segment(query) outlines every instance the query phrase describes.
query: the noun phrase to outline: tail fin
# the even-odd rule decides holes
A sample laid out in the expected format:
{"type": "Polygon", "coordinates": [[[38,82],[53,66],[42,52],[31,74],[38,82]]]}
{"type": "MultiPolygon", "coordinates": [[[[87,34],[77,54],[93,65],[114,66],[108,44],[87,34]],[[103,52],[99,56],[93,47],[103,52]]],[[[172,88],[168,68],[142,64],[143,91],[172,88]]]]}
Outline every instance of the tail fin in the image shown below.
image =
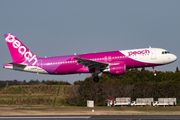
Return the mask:
{"type": "Polygon", "coordinates": [[[5,39],[7,43],[7,45],[9,49],[13,62],[14,63],[24,63],[29,64],[34,66],[37,62],[37,58],[39,57],[35,57],[37,56],[33,54],[21,41],[16,38],[13,34],[9,33],[10,34],[4,34],[5,39]]]}

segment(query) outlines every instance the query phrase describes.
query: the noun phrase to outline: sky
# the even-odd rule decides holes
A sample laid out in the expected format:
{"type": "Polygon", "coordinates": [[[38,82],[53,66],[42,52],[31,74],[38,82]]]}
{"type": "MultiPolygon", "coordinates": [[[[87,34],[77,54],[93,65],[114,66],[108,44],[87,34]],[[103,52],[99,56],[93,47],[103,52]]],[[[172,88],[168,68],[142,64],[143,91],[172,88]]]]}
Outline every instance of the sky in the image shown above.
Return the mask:
{"type": "MultiPolygon", "coordinates": [[[[8,33],[12,33],[27,47],[36,55],[40,57],[44,57],[59,56],[77,54],[123,50],[129,49],[153,47],[166,49],[178,57],[180,56],[180,12],[180,1],[178,0],[1,0],[0,3],[0,63],[0,80],[14,80],[16,79],[21,81],[25,80],[28,81],[32,79],[35,80],[50,80],[67,81],[72,84],[74,81],[83,80],[87,77],[91,76],[91,74],[57,75],[47,75],[30,73],[4,69],[3,65],[12,61],[7,45],[4,38],[4,34],[8,33]]],[[[177,61],[167,65],[155,67],[157,71],[175,71],[177,66],[179,67],[180,63],[179,58],[177,61]]],[[[146,69],[151,70],[151,67],[146,69]]]]}

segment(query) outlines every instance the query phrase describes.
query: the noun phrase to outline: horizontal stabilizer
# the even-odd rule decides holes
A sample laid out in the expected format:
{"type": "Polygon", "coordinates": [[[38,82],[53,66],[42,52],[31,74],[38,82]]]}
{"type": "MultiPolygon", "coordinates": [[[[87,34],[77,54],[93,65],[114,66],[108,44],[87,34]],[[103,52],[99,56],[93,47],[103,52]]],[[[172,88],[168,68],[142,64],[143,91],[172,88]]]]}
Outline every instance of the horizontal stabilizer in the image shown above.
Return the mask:
{"type": "Polygon", "coordinates": [[[27,65],[26,64],[22,64],[12,63],[8,63],[6,64],[2,67],[7,68],[17,70],[23,71],[24,69],[27,65]]]}

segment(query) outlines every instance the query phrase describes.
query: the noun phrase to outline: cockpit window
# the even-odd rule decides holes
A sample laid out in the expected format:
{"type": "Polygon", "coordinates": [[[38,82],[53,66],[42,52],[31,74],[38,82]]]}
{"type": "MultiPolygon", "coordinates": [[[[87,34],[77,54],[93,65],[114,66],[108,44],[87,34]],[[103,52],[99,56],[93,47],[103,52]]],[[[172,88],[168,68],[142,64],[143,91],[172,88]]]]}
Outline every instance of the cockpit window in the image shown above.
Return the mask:
{"type": "Polygon", "coordinates": [[[162,51],[162,54],[170,54],[170,52],[168,51],[162,51]]]}

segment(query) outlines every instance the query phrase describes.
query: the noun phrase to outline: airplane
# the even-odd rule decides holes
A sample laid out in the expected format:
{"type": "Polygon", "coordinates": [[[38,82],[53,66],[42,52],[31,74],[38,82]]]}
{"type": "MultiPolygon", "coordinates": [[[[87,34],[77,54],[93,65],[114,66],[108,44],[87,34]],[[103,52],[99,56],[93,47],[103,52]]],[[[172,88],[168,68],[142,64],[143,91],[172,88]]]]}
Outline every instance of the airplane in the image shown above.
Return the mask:
{"type": "Polygon", "coordinates": [[[9,69],[21,71],[31,72],[39,74],[64,75],[70,74],[93,73],[95,74],[95,77],[93,78],[94,82],[99,82],[98,74],[101,73],[109,73],[113,75],[122,75],[126,73],[126,69],[145,67],[152,67],[155,77],[156,75],[154,68],[154,67],[171,63],[177,60],[177,58],[175,55],[164,49],[158,48],[150,48],[152,47],[139,49],[124,50],[94,53],[81,54],[77,55],[76,54],[72,55],[63,56],[49,57],[42,58],[37,56],[30,51],[18,38],[11,33],[7,34],[4,34],[5,40],[9,49],[13,62],[5,64],[4,65],[3,67],[9,69]]]}

